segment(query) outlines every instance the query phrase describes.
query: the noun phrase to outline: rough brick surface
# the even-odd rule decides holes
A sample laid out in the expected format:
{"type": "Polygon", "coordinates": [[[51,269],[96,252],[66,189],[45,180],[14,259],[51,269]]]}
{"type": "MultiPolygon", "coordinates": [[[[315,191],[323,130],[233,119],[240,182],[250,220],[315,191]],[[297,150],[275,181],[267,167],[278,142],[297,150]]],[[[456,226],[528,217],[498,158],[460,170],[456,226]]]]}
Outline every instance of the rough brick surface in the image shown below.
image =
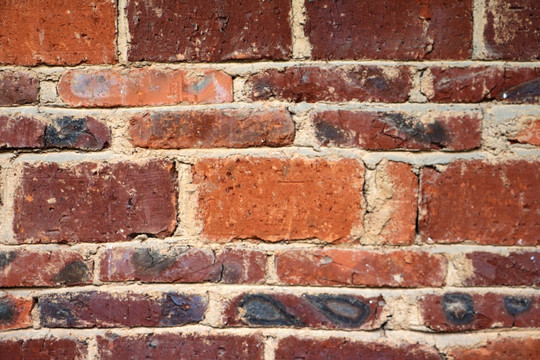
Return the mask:
{"type": "Polygon", "coordinates": [[[100,280],[105,281],[130,281],[134,280],[146,282],[185,283],[206,282],[204,281],[230,283],[259,283],[265,278],[266,255],[262,251],[244,249],[226,248],[216,255],[210,250],[183,247],[165,248],[160,249],[145,247],[138,248],[119,248],[107,250],[102,256],[100,264],[100,280]]]}
{"type": "Polygon", "coordinates": [[[520,127],[515,135],[509,137],[511,141],[524,144],[528,144],[536,146],[540,146],[540,117],[532,116],[524,116],[519,127],[520,127]]]}
{"type": "Polygon", "coordinates": [[[152,2],[129,0],[126,8],[131,42],[128,53],[129,61],[156,61],[160,62],[183,61],[197,62],[202,61],[250,60],[265,59],[281,60],[290,57],[292,45],[289,14],[290,10],[290,0],[273,0],[269,1],[257,0],[230,0],[222,1],[214,0],[203,2],[192,0],[187,1],[159,0],[152,2]]]}
{"type": "Polygon", "coordinates": [[[49,0],[43,1],[32,0],[28,1],[4,1],[0,8],[0,64],[33,65],[45,64],[52,65],[73,65],[81,63],[97,64],[104,63],[112,63],[116,61],[116,50],[115,46],[116,30],[116,7],[114,1],[106,0],[97,0],[90,2],[83,0],[49,0]]]}
{"type": "Polygon", "coordinates": [[[187,295],[173,292],[154,294],[137,294],[133,293],[119,294],[92,291],[90,292],[55,294],[41,296],[38,301],[41,326],[53,328],[85,328],[98,327],[102,328],[117,327],[135,327],[139,326],[154,327],[168,327],[200,322],[204,317],[207,300],[199,295],[187,295]]]}
{"type": "Polygon", "coordinates": [[[487,58],[492,59],[517,60],[540,60],[540,28],[538,25],[540,22],[540,6],[536,0],[486,0],[485,11],[485,15],[486,23],[483,34],[487,53],[487,58]]]}
{"type": "Polygon", "coordinates": [[[220,147],[237,148],[267,146],[275,147],[291,145],[294,139],[294,124],[288,111],[281,109],[277,110],[251,109],[229,109],[225,110],[212,110],[194,111],[147,113],[137,114],[130,119],[130,130],[131,142],[136,146],[155,149],[207,148],[220,147]]]}
{"type": "Polygon", "coordinates": [[[38,101],[39,89],[39,82],[36,76],[27,72],[21,72],[5,71],[0,73],[0,106],[21,105],[35,103],[38,101]]]}
{"type": "Polygon", "coordinates": [[[421,177],[421,193],[419,225],[420,234],[424,241],[429,241],[451,243],[469,240],[481,244],[508,245],[538,245],[540,241],[540,215],[539,211],[540,181],[540,162],[512,161],[496,164],[476,160],[452,162],[442,173],[432,168],[424,168],[421,177]]]}
{"type": "Polygon", "coordinates": [[[13,114],[15,115],[0,115],[0,149],[13,149],[36,148],[44,148],[44,135],[46,126],[45,122],[32,115],[13,114]]]}
{"type": "Polygon", "coordinates": [[[190,360],[195,359],[252,360],[263,360],[263,346],[262,337],[255,335],[248,336],[232,335],[198,335],[194,334],[188,335],[163,333],[165,334],[134,335],[127,337],[110,334],[103,337],[98,335],[98,351],[102,360],[141,358],[190,360]]]}
{"type": "Polygon", "coordinates": [[[359,250],[333,249],[314,250],[310,249],[283,250],[276,254],[276,265],[278,278],[281,283],[293,285],[343,286],[394,287],[405,287],[403,288],[430,286],[434,287],[443,285],[446,273],[446,259],[440,254],[431,255],[424,252],[402,251],[395,251],[382,253],[359,250]]]}
{"type": "Polygon", "coordinates": [[[540,339],[536,338],[507,338],[501,337],[489,342],[484,346],[474,347],[470,348],[458,347],[451,349],[448,353],[450,359],[455,360],[491,360],[495,359],[500,360],[528,360],[535,359],[540,353],[540,339]]]}
{"type": "Polygon", "coordinates": [[[68,250],[41,251],[37,250],[15,249],[17,250],[0,250],[0,287],[45,287],[82,285],[91,283],[93,275],[93,261],[84,259],[79,252],[68,250]]]}
{"type": "Polygon", "coordinates": [[[111,139],[110,131],[107,125],[99,121],[92,117],[85,117],[63,116],[53,119],[52,123],[46,128],[44,136],[44,147],[49,148],[92,150],[100,150],[109,146],[111,139]]]}
{"type": "Polygon", "coordinates": [[[337,67],[290,67],[283,70],[272,69],[250,76],[247,81],[248,97],[254,100],[268,100],[272,99],[296,102],[307,102],[332,101],[336,102],[353,100],[375,102],[405,102],[408,98],[412,86],[411,71],[407,66],[390,67],[369,65],[350,65],[337,67]]]}
{"type": "Polygon", "coordinates": [[[424,73],[422,81],[422,90],[431,102],[450,103],[465,103],[469,102],[473,103],[494,100],[510,103],[530,103],[537,104],[540,100],[540,67],[523,67],[507,68],[491,66],[472,66],[470,67],[431,67],[424,73]]]}
{"type": "Polygon", "coordinates": [[[338,2],[329,0],[305,0],[308,19],[305,30],[313,47],[312,56],[316,59],[330,60],[335,59],[415,59],[469,59],[472,48],[472,0],[448,2],[443,0],[426,1],[400,0],[388,0],[372,2],[366,1],[347,0],[338,2]]]}
{"type": "Polygon", "coordinates": [[[477,252],[467,253],[466,258],[471,262],[473,269],[473,273],[462,281],[465,286],[540,286],[540,252],[536,251],[529,252],[512,252],[507,255],[496,254],[488,252],[477,252]]]}
{"type": "Polygon", "coordinates": [[[390,150],[397,149],[426,150],[444,150],[459,151],[475,149],[481,145],[481,125],[482,117],[480,113],[474,112],[461,113],[457,112],[438,112],[434,114],[419,114],[399,112],[379,112],[344,110],[329,110],[315,113],[312,117],[317,139],[322,146],[356,147],[368,150],[390,150]]]}
{"type": "Polygon", "coordinates": [[[362,226],[362,193],[364,169],[363,164],[355,160],[347,159],[336,161],[317,159],[303,159],[249,158],[205,159],[197,162],[193,169],[194,183],[198,185],[199,213],[203,226],[203,234],[209,238],[224,242],[236,239],[258,239],[266,241],[274,241],[316,238],[328,242],[339,242],[351,239],[353,230],[362,226]]]}
{"type": "Polygon", "coordinates": [[[169,70],[162,70],[147,68],[125,70],[72,70],[63,75],[58,84],[58,92],[63,101],[72,106],[101,107],[158,105],[169,105],[183,103],[220,103],[232,100],[232,78],[222,72],[209,70],[201,71],[169,70]]]}
{"type": "Polygon", "coordinates": [[[230,300],[224,312],[223,323],[228,326],[277,327],[295,327],[300,328],[305,327],[335,329],[359,329],[372,330],[380,327],[385,319],[381,317],[382,309],[385,303],[382,296],[367,299],[359,296],[340,294],[305,294],[301,295],[283,294],[245,293],[230,300]]]}
{"type": "Polygon", "coordinates": [[[9,295],[0,297],[0,330],[4,330],[26,328],[32,325],[31,311],[33,307],[33,299],[31,298],[17,297],[9,295]]]}
{"type": "Polygon", "coordinates": [[[153,160],[139,163],[123,162],[109,164],[87,162],[72,164],[45,163],[41,164],[24,164],[20,187],[16,190],[14,229],[17,240],[21,243],[53,243],[104,242],[125,240],[142,233],[158,236],[170,236],[176,225],[177,176],[173,163],[163,160],[153,160]]]}
{"type": "Polygon", "coordinates": [[[540,297],[536,295],[522,296],[518,295],[489,293],[485,294],[451,293],[447,293],[441,296],[437,295],[427,295],[420,300],[420,304],[424,325],[435,331],[453,332],[493,328],[528,327],[540,327],[540,297]]]}
{"type": "Polygon", "coordinates": [[[19,360],[23,359],[42,360],[48,360],[52,359],[59,360],[82,360],[86,359],[87,351],[87,346],[84,342],[71,339],[39,338],[35,339],[26,339],[16,340],[0,339],[0,352],[3,360],[19,360]]]}
{"type": "Polygon", "coordinates": [[[307,339],[300,339],[291,336],[280,340],[276,352],[276,359],[285,360],[307,359],[314,360],[339,359],[344,360],[353,360],[357,359],[368,360],[393,359],[408,360],[441,360],[442,358],[438,353],[435,348],[414,344],[403,343],[394,345],[381,342],[364,342],[352,341],[335,337],[323,340],[307,339]]]}

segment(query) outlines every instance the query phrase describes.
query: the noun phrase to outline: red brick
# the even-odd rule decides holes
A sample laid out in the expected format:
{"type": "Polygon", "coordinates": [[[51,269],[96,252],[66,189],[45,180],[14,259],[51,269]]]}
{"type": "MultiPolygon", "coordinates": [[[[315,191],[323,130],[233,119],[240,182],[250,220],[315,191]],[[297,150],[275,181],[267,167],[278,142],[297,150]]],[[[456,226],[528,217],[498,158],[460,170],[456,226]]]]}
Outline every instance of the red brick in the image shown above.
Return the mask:
{"type": "Polygon", "coordinates": [[[129,61],[156,61],[160,62],[183,61],[195,62],[200,61],[254,60],[265,59],[283,60],[289,58],[292,52],[292,39],[289,16],[290,10],[290,1],[286,0],[260,1],[248,0],[215,0],[203,2],[192,0],[187,1],[163,0],[155,0],[151,3],[133,0],[129,0],[126,9],[130,35],[130,46],[128,51],[129,61]]]}
{"type": "Polygon", "coordinates": [[[40,323],[42,327],[57,328],[86,328],[97,327],[101,328],[120,327],[135,327],[139,326],[154,327],[168,327],[200,322],[204,317],[208,300],[198,295],[186,295],[178,293],[137,294],[133,293],[115,294],[92,291],[91,292],[50,294],[41,296],[38,301],[38,306],[40,314],[40,323]]]}
{"type": "Polygon", "coordinates": [[[85,117],[64,116],[53,119],[52,123],[46,128],[44,137],[45,147],[50,148],[70,149],[91,150],[100,150],[109,146],[111,139],[110,131],[107,125],[99,121],[92,117],[85,117]]]}
{"type": "Polygon", "coordinates": [[[93,276],[93,261],[84,259],[82,255],[76,251],[59,249],[50,251],[44,251],[21,249],[16,249],[9,251],[0,251],[0,287],[44,287],[69,286],[91,284],[93,276]]]}
{"type": "Polygon", "coordinates": [[[0,339],[0,354],[2,354],[2,360],[52,360],[82,360],[86,359],[87,353],[87,346],[85,342],[69,339],[47,338],[38,338],[36,339],[15,340],[5,339],[0,339]]]}
{"type": "Polygon", "coordinates": [[[321,360],[333,359],[348,360],[380,360],[384,359],[393,360],[443,360],[435,348],[417,344],[403,343],[392,344],[388,342],[367,342],[353,341],[344,338],[314,339],[297,338],[292,336],[283,339],[279,341],[275,356],[275,359],[284,360],[294,360],[298,359],[321,360]]]}
{"type": "Polygon", "coordinates": [[[395,66],[349,65],[336,67],[290,67],[283,70],[272,69],[250,76],[247,81],[248,96],[253,100],[267,100],[272,99],[296,102],[310,102],[329,101],[338,102],[355,100],[369,102],[394,102],[399,103],[407,101],[412,87],[411,70],[405,66],[395,66]]]}
{"type": "Polygon", "coordinates": [[[507,255],[498,254],[487,252],[474,252],[466,254],[466,258],[471,262],[472,268],[472,274],[462,281],[465,286],[540,286],[540,252],[530,251],[532,252],[512,252],[507,255]]]}
{"type": "Polygon", "coordinates": [[[130,121],[130,129],[131,141],[135,146],[156,149],[209,148],[217,147],[238,148],[266,146],[274,147],[291,145],[294,139],[294,123],[288,111],[284,109],[274,110],[248,109],[229,109],[225,110],[204,110],[158,113],[141,113],[132,117],[130,121]]]}
{"type": "Polygon", "coordinates": [[[258,283],[262,281],[265,275],[266,257],[265,253],[255,250],[224,248],[217,256],[210,250],[183,247],[179,248],[165,248],[157,249],[145,247],[135,248],[120,248],[109,249],[103,254],[100,264],[100,280],[105,281],[132,281],[178,283],[214,282],[235,283],[258,283]]]}
{"type": "Polygon", "coordinates": [[[312,54],[314,59],[330,60],[335,59],[396,59],[400,60],[441,59],[469,59],[472,48],[472,0],[450,2],[442,0],[423,1],[405,0],[363,1],[349,0],[342,1],[320,0],[316,1],[305,0],[308,20],[304,29],[313,47],[312,54]]]}
{"type": "Polygon", "coordinates": [[[41,64],[56,65],[73,65],[81,63],[95,64],[116,62],[116,17],[117,13],[114,1],[106,0],[97,0],[90,2],[83,0],[49,0],[43,1],[32,0],[28,1],[4,1],[0,8],[0,63],[32,66],[41,64]]]}
{"type": "Polygon", "coordinates": [[[26,72],[21,72],[5,71],[0,73],[0,105],[3,106],[19,105],[35,103],[38,101],[39,87],[39,81],[36,75],[26,72]]]}
{"type": "Polygon", "coordinates": [[[277,274],[280,282],[284,284],[295,285],[336,286],[397,287],[411,288],[416,287],[437,287],[443,285],[446,273],[447,263],[443,255],[435,254],[429,254],[424,252],[404,251],[378,252],[359,250],[331,249],[297,249],[277,252],[276,257],[277,274]]]}
{"type": "Polygon", "coordinates": [[[527,117],[527,115],[519,125],[519,130],[514,136],[510,136],[511,141],[520,143],[525,144],[532,144],[530,145],[540,146],[540,117],[527,117]]]}
{"type": "Polygon", "coordinates": [[[382,310],[385,303],[382,297],[364,298],[359,296],[342,294],[304,294],[300,296],[289,294],[244,293],[228,301],[224,313],[223,322],[225,326],[278,327],[293,327],[300,328],[304,327],[334,329],[358,329],[371,330],[379,328],[386,319],[381,317],[382,310]]]}
{"type": "Polygon", "coordinates": [[[140,163],[129,162],[107,163],[99,163],[87,162],[71,164],[47,163],[25,164],[22,170],[21,182],[15,194],[14,217],[14,232],[19,243],[61,243],[122,241],[143,233],[161,237],[171,235],[176,225],[177,191],[177,175],[173,163],[163,160],[150,160],[140,163]]]}
{"type": "Polygon", "coordinates": [[[356,147],[368,150],[389,150],[400,149],[423,150],[445,150],[458,151],[475,149],[481,145],[481,133],[482,117],[481,113],[472,111],[467,113],[441,112],[434,114],[421,114],[398,112],[379,112],[348,110],[329,110],[315,113],[312,118],[318,141],[322,146],[356,147]]]}
{"type": "Polygon", "coordinates": [[[494,164],[478,160],[472,161],[454,161],[442,173],[432,168],[423,168],[421,179],[421,199],[419,207],[419,231],[424,241],[451,243],[469,241],[481,244],[506,245],[540,245],[540,217],[539,210],[540,188],[540,162],[516,161],[494,164]]]}
{"type": "Polygon", "coordinates": [[[487,342],[487,344],[483,346],[471,348],[457,347],[450,349],[447,353],[450,360],[531,360],[537,358],[538,354],[540,354],[540,339],[536,338],[510,338],[498,337],[495,339],[487,342]]]}
{"type": "Polygon", "coordinates": [[[44,135],[46,126],[45,122],[33,116],[16,114],[14,115],[0,115],[0,149],[13,149],[36,148],[44,148],[44,135]]]}
{"type": "Polygon", "coordinates": [[[31,311],[33,307],[33,299],[31,298],[17,297],[7,294],[0,298],[0,330],[15,329],[26,328],[31,327],[32,324],[31,311]]]}
{"type": "Polygon", "coordinates": [[[540,59],[540,28],[538,25],[540,22],[540,6],[537,0],[487,0],[485,6],[485,11],[484,15],[486,20],[484,31],[484,42],[487,49],[487,59],[493,59],[516,60],[530,60],[532,61],[540,59]]]}
{"type": "Polygon", "coordinates": [[[528,296],[490,293],[484,294],[448,293],[442,296],[436,295],[426,295],[420,300],[420,304],[424,325],[435,331],[454,332],[495,328],[508,328],[512,327],[529,328],[540,327],[540,296],[532,295],[528,296]]]}
{"type": "Polygon", "coordinates": [[[238,360],[263,360],[263,341],[261,336],[257,335],[244,336],[230,335],[180,334],[160,333],[162,334],[144,334],[128,336],[119,336],[112,334],[97,337],[98,343],[98,351],[101,360],[132,359],[140,358],[157,359],[173,359],[180,360],[203,359],[238,360]]]}
{"type": "Polygon", "coordinates": [[[364,169],[363,163],[350,159],[336,161],[303,158],[293,159],[263,158],[244,157],[242,158],[207,159],[199,160],[193,168],[194,183],[198,185],[199,216],[203,226],[203,234],[206,238],[223,242],[239,239],[257,239],[265,241],[274,241],[316,238],[326,242],[338,242],[353,239],[352,230],[362,226],[362,193],[364,169]]]}
{"type": "Polygon", "coordinates": [[[431,67],[424,73],[422,83],[422,90],[430,101],[444,103],[479,102],[495,100],[507,103],[530,103],[537,104],[540,100],[540,67],[511,67],[505,68],[501,67],[475,66],[459,68],[455,67],[431,67]]]}
{"type": "Polygon", "coordinates": [[[170,105],[182,103],[218,103],[232,101],[232,78],[220,71],[207,70],[203,71],[161,70],[149,68],[135,68],[123,70],[75,70],[69,71],[61,77],[58,86],[58,92],[62,100],[71,106],[100,107],[135,106],[156,105],[170,105]]]}

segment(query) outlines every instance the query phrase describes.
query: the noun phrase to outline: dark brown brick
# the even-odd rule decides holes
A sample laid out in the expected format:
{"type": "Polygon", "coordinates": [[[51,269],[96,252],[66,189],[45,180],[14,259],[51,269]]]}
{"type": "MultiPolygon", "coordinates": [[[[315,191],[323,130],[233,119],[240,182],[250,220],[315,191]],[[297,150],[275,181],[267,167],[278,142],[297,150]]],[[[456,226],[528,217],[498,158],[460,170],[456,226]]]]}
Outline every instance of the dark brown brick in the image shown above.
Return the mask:
{"type": "Polygon", "coordinates": [[[435,331],[456,332],[494,328],[508,328],[512,327],[529,328],[540,327],[540,296],[532,295],[494,294],[496,293],[479,294],[457,293],[447,293],[441,296],[437,295],[426,295],[420,301],[420,308],[422,313],[424,325],[435,331]]]}
{"type": "Polygon", "coordinates": [[[305,0],[308,20],[306,24],[305,31],[313,47],[312,54],[314,59],[330,60],[337,59],[391,59],[402,60],[441,59],[469,59],[472,48],[472,0],[450,2],[442,0],[421,1],[407,0],[360,1],[354,0],[333,1],[329,0],[305,0]]]}
{"type": "Polygon", "coordinates": [[[462,281],[465,286],[540,286],[540,252],[530,251],[532,252],[512,252],[507,255],[498,254],[487,252],[474,252],[466,254],[466,258],[472,263],[472,274],[462,281]]]}
{"type": "Polygon", "coordinates": [[[421,198],[419,208],[419,231],[424,241],[448,243],[462,242],[468,240],[481,244],[504,245],[540,245],[540,214],[539,209],[540,187],[540,162],[512,161],[494,164],[478,160],[471,161],[454,161],[442,173],[432,168],[423,168],[421,178],[421,198]]]}
{"type": "Polygon", "coordinates": [[[275,110],[253,109],[229,109],[225,110],[201,110],[176,112],[144,113],[133,116],[130,121],[130,131],[131,141],[135,146],[156,149],[209,148],[217,147],[238,148],[266,146],[276,147],[291,145],[294,139],[294,124],[288,111],[284,109],[275,110]]]}
{"type": "Polygon", "coordinates": [[[351,232],[362,225],[362,194],[364,167],[362,163],[353,159],[333,160],[300,158],[290,159],[242,157],[231,157],[222,159],[204,159],[197,162],[193,168],[194,184],[198,185],[199,217],[203,226],[203,234],[207,239],[224,242],[240,239],[257,239],[274,242],[278,241],[317,238],[326,242],[337,242],[350,241],[353,237],[351,232]]]}
{"type": "Polygon", "coordinates": [[[540,22],[540,5],[537,0],[486,0],[484,17],[485,15],[486,23],[484,30],[484,42],[487,49],[487,58],[494,59],[532,61],[540,59],[540,28],[538,25],[540,22]]]}
{"type": "Polygon", "coordinates": [[[299,338],[291,336],[279,341],[276,353],[275,358],[281,360],[295,360],[299,359],[320,360],[334,359],[347,360],[380,360],[384,359],[393,360],[443,360],[435,348],[422,345],[406,343],[393,344],[382,342],[366,342],[352,341],[344,338],[314,339],[299,338]]]}
{"type": "Polygon", "coordinates": [[[439,254],[430,254],[423,252],[404,251],[378,252],[359,250],[331,249],[297,249],[295,250],[280,251],[276,253],[276,265],[279,281],[283,284],[295,285],[340,286],[395,287],[411,288],[416,287],[437,287],[443,285],[446,274],[447,263],[445,257],[439,254]]]}
{"type": "Polygon", "coordinates": [[[142,233],[163,237],[171,234],[176,226],[177,176],[173,163],[162,160],[149,160],[141,163],[121,162],[111,164],[87,162],[72,164],[45,163],[35,164],[27,164],[23,167],[21,183],[15,194],[15,206],[14,232],[19,243],[54,243],[105,242],[125,240],[142,233]]]}
{"type": "Polygon", "coordinates": [[[132,359],[144,358],[155,359],[172,359],[181,360],[204,359],[237,360],[263,360],[263,341],[261,336],[257,335],[246,336],[226,335],[182,334],[173,334],[163,333],[161,334],[144,334],[129,336],[118,336],[114,334],[108,334],[104,336],[98,336],[98,351],[101,360],[132,359]]]}
{"type": "Polygon", "coordinates": [[[0,287],[44,287],[67,286],[90,284],[93,277],[93,261],[84,259],[78,251],[60,249],[48,251],[44,251],[24,249],[15,249],[13,250],[4,250],[0,251],[0,287]]]}
{"type": "Polygon", "coordinates": [[[283,70],[272,69],[250,76],[247,81],[248,96],[253,100],[268,100],[272,99],[296,102],[311,102],[327,101],[340,102],[345,101],[384,102],[399,103],[407,101],[412,84],[411,71],[407,66],[394,66],[349,65],[337,67],[290,67],[283,70]]]}
{"type": "Polygon", "coordinates": [[[141,1],[129,0],[126,8],[131,42],[128,54],[130,61],[157,61],[161,62],[182,61],[222,61],[239,59],[246,60],[268,59],[281,60],[289,58],[292,51],[292,38],[289,18],[290,0],[273,0],[269,1],[255,0],[214,0],[203,2],[192,0],[185,1],[165,0],[155,0],[151,3],[141,1]]]}
{"type": "Polygon", "coordinates": [[[324,146],[355,147],[371,150],[389,150],[400,149],[423,150],[445,150],[458,151],[475,149],[481,145],[481,125],[482,116],[480,112],[457,113],[453,112],[442,112],[435,114],[427,114],[428,118],[424,121],[424,115],[411,113],[397,112],[378,112],[347,110],[329,110],[315,113],[312,117],[312,121],[315,127],[316,136],[320,144],[324,146]]]}
{"type": "Polygon", "coordinates": [[[44,121],[33,116],[15,114],[13,115],[0,115],[0,149],[14,149],[37,148],[44,148],[44,136],[46,125],[44,121]]]}
{"type": "Polygon", "coordinates": [[[300,296],[289,294],[244,293],[228,301],[224,314],[223,322],[225,326],[279,327],[293,327],[300,328],[304,327],[334,329],[358,329],[371,330],[379,328],[385,320],[381,315],[384,303],[382,296],[370,298],[365,298],[354,295],[338,294],[304,294],[300,296]]]}
{"type": "Polygon", "coordinates": [[[3,71],[5,72],[0,72],[0,106],[4,106],[19,105],[35,103],[38,101],[39,87],[39,81],[36,75],[26,72],[3,71]]]}
{"type": "Polygon", "coordinates": [[[64,116],[53,119],[51,124],[45,129],[44,139],[45,147],[50,148],[70,149],[91,150],[100,150],[109,146],[111,140],[110,131],[107,125],[99,121],[92,117],[85,117],[64,116]]]}
{"type": "Polygon", "coordinates": [[[34,303],[32,298],[17,297],[7,294],[0,296],[0,330],[14,329],[18,329],[31,327],[32,323],[31,311],[34,303]]]}
{"type": "Polygon", "coordinates": [[[217,263],[220,267],[220,282],[231,284],[242,283],[247,283],[252,284],[264,282],[266,270],[266,255],[263,251],[245,249],[229,248],[225,248],[217,254],[217,263]]]}
{"type": "Polygon", "coordinates": [[[536,358],[540,352],[540,339],[536,338],[511,338],[497,337],[496,339],[488,341],[485,345],[477,347],[466,348],[464,347],[455,347],[446,352],[452,360],[531,360],[536,358]]]}
{"type": "Polygon", "coordinates": [[[0,339],[0,354],[2,354],[2,360],[82,360],[86,359],[87,353],[87,343],[71,339],[49,338],[37,338],[35,339],[16,340],[6,339],[0,339]]]}
{"type": "Polygon", "coordinates": [[[116,294],[93,291],[88,292],[51,294],[41,296],[38,301],[38,306],[41,326],[52,328],[85,328],[98,327],[102,328],[117,327],[135,327],[139,326],[154,327],[168,327],[200,322],[204,317],[208,300],[198,295],[188,295],[177,293],[138,294],[132,293],[116,294]]]}

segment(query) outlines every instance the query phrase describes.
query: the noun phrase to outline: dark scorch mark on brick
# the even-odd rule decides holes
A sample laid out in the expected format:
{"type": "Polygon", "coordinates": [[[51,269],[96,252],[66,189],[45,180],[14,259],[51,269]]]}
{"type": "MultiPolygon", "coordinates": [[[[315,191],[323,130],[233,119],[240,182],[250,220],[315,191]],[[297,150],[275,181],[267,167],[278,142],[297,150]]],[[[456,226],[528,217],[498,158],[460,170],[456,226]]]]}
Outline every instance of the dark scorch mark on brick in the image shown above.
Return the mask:
{"type": "Polygon", "coordinates": [[[89,269],[87,265],[81,260],[76,260],[69,263],[61,270],[58,273],[52,280],[54,282],[58,284],[70,285],[86,283],[89,279],[89,269]]]}
{"type": "Polygon", "coordinates": [[[540,77],[517,85],[508,89],[501,95],[499,100],[503,100],[511,102],[515,101],[518,102],[527,102],[531,103],[536,101],[540,101],[540,77]]]}
{"type": "Polygon", "coordinates": [[[368,304],[356,298],[343,295],[338,295],[322,294],[320,295],[304,295],[310,302],[330,320],[334,323],[349,327],[357,327],[363,324],[369,316],[371,312],[370,308],[368,304]]]}
{"type": "Polygon", "coordinates": [[[187,323],[199,322],[203,319],[206,308],[205,301],[198,295],[187,296],[173,293],[168,293],[165,297],[161,299],[161,313],[164,318],[160,320],[160,324],[164,326],[168,326],[183,325],[187,323]]]}
{"type": "Polygon", "coordinates": [[[108,130],[105,125],[92,118],[76,118],[69,116],[64,116],[53,120],[53,124],[48,126],[45,131],[45,146],[51,148],[67,148],[71,149],[75,148],[85,150],[99,150],[108,147],[109,143],[109,139],[108,130]]]}
{"type": "Polygon", "coordinates": [[[15,312],[13,303],[10,299],[4,298],[6,299],[0,299],[0,323],[4,323],[7,324],[11,322],[14,318],[16,316],[16,312],[15,312]]]}
{"type": "Polygon", "coordinates": [[[14,252],[0,252],[0,270],[4,269],[6,267],[12,262],[14,261],[16,257],[16,253],[14,252]]]}
{"type": "Polygon", "coordinates": [[[351,140],[348,132],[341,128],[325,122],[321,121],[315,123],[316,132],[316,136],[318,140],[322,143],[326,145],[330,142],[339,144],[342,143],[347,143],[351,140]]]}
{"type": "Polygon", "coordinates": [[[165,270],[174,264],[176,260],[176,256],[167,254],[163,254],[158,251],[152,249],[144,248],[140,248],[135,251],[132,256],[132,260],[135,266],[135,270],[138,275],[158,274],[165,270]]]}
{"type": "Polygon", "coordinates": [[[243,298],[238,307],[243,318],[246,322],[252,325],[271,326],[303,326],[302,322],[286,311],[280,302],[265,294],[257,294],[255,295],[248,295],[243,298]]]}
{"type": "Polygon", "coordinates": [[[513,316],[521,314],[529,310],[532,302],[532,300],[528,298],[516,296],[508,296],[504,298],[504,304],[507,311],[513,316]]]}
{"type": "Polygon", "coordinates": [[[470,323],[473,319],[475,314],[474,307],[474,303],[473,299],[471,295],[467,294],[451,293],[453,294],[446,294],[443,296],[442,303],[443,309],[447,319],[453,324],[462,325],[470,323]]]}
{"type": "MultiPolygon", "coordinates": [[[[416,121],[399,113],[388,113],[384,114],[380,114],[380,120],[385,122],[405,135],[404,140],[410,139],[421,144],[434,145],[441,148],[448,140],[445,131],[438,121],[434,121],[433,123],[425,124],[419,121],[416,121]]],[[[390,136],[392,136],[386,128],[383,134],[390,136]]],[[[387,129],[391,131],[393,129],[387,129]]]]}

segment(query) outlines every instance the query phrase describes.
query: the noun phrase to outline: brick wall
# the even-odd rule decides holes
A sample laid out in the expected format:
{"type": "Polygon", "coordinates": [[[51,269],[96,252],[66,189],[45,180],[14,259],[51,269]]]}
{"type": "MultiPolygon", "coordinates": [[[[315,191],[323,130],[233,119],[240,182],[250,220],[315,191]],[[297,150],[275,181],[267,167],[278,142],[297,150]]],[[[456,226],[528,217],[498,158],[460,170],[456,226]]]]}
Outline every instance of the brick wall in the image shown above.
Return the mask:
{"type": "Polygon", "coordinates": [[[539,0],[333,0],[92,0],[5,0],[0,5],[0,359],[12,359],[344,359],[520,360],[540,357],[540,5],[539,0]]]}

